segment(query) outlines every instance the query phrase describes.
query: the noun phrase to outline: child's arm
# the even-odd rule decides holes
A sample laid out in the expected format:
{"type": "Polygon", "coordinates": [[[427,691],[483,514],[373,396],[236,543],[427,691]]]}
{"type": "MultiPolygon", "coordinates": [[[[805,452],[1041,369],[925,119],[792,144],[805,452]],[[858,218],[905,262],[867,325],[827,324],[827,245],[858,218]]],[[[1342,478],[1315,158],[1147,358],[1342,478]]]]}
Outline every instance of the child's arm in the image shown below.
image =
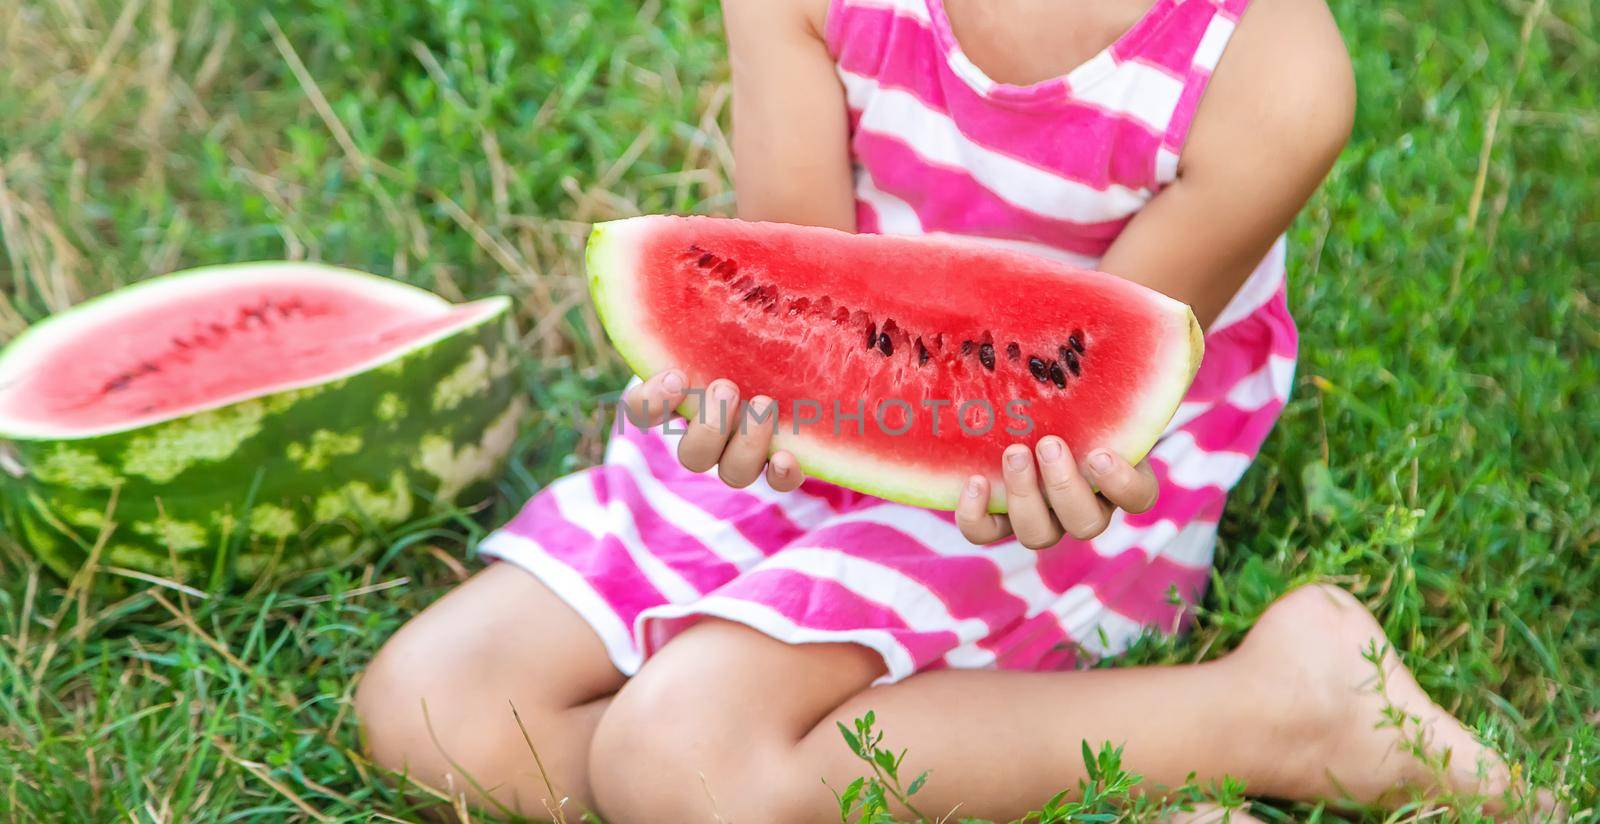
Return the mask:
{"type": "Polygon", "coordinates": [[[735,173],[739,217],[751,220],[766,220],[855,230],[847,112],[842,86],[822,37],[827,0],[724,0],[722,5],[732,67],[735,173]]]}
{"type": "MultiPolygon", "coordinates": [[[[827,0],[723,0],[723,10],[733,74],[734,153],[738,211],[741,218],[823,226],[854,232],[855,223],[845,95],[821,36],[827,0]]],[[[793,454],[780,450],[768,457],[773,428],[762,424],[740,428],[741,401],[748,401],[763,418],[770,398],[743,398],[731,382],[718,379],[708,387],[702,414],[692,415],[679,446],[679,461],[694,472],[716,468],[721,479],[733,487],[745,487],[764,475],[770,486],[779,491],[794,490],[805,478],[793,454]]],[[[658,420],[689,397],[682,371],[673,368],[630,390],[625,399],[631,420],[658,420]]]]}
{"type": "Polygon", "coordinates": [[[1350,132],[1356,96],[1350,61],[1324,0],[1274,0],[1254,3],[1243,16],[1198,111],[1180,160],[1177,180],[1156,196],[1129,224],[1102,260],[1103,270],[1146,285],[1191,304],[1202,325],[1209,326],[1327,174],[1350,132]]]}

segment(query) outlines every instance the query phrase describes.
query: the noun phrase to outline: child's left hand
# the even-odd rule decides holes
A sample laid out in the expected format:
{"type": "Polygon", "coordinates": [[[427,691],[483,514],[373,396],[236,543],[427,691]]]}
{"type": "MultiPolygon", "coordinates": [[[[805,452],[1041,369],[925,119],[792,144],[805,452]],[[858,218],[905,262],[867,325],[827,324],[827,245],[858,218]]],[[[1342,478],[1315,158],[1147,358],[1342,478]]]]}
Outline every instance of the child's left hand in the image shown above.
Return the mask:
{"type": "Polygon", "coordinates": [[[794,455],[782,449],[768,453],[778,427],[775,401],[760,394],[741,404],[738,387],[727,379],[712,380],[705,389],[691,391],[681,370],[670,368],[631,388],[623,395],[626,416],[640,426],[658,425],[690,397],[699,396],[686,418],[685,430],[678,446],[678,459],[685,468],[698,473],[716,468],[719,478],[733,488],[746,488],[764,475],[772,490],[785,493],[797,489],[806,478],[794,455]]]}
{"type": "Polygon", "coordinates": [[[974,544],[989,544],[1014,534],[1021,544],[1033,550],[1051,547],[1068,535],[1079,540],[1090,540],[1105,530],[1116,508],[1139,514],[1155,506],[1159,483],[1146,461],[1136,467],[1108,450],[1092,451],[1081,470],[1064,441],[1049,435],[1036,444],[1037,456],[1024,445],[1014,444],[1006,450],[1001,463],[1009,514],[989,514],[990,484],[986,477],[977,474],[968,480],[955,515],[963,535],[974,544]]]}

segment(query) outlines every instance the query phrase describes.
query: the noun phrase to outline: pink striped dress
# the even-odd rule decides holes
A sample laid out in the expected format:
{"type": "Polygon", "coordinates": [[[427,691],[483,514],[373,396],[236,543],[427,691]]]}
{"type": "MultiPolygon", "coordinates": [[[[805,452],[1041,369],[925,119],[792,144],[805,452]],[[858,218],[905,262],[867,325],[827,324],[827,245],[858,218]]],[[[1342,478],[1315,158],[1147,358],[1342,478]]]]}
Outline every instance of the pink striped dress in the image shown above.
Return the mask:
{"type": "MultiPolygon", "coordinates": [[[[603,464],[556,481],[481,545],[484,555],[518,565],[538,577],[591,624],[619,669],[628,675],[684,628],[705,615],[735,621],[789,643],[842,642],[864,645],[883,657],[886,683],[932,667],[1052,670],[1120,652],[1145,631],[1175,631],[1206,584],[1224,497],[1249,465],[1283,407],[1295,365],[1298,335],[1286,308],[1283,242],[1281,238],[1207,332],[1205,357],[1193,387],[1149,460],[1160,482],[1160,503],[1145,515],[1118,514],[1102,536],[1033,552],[1012,541],[979,548],[965,541],[949,514],[889,502],[813,480],[794,493],[778,494],[762,483],[740,491],[678,465],[674,435],[628,427],[612,437],[603,464]]],[[[962,53],[939,0],[833,0],[825,35],[848,99],[859,227],[864,232],[962,234],[1092,267],[1138,210],[1175,177],[1178,157],[1202,93],[1247,0],[1158,0],[1143,19],[1105,50],[1063,77],[1023,87],[993,82],[962,53]]]]}

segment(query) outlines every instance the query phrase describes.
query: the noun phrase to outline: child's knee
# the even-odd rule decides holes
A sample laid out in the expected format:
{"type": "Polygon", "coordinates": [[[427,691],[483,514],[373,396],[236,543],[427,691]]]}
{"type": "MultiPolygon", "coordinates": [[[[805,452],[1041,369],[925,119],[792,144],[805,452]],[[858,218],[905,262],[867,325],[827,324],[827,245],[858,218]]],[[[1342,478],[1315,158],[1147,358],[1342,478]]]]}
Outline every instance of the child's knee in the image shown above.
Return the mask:
{"type": "Polygon", "coordinates": [[[505,706],[502,700],[488,700],[496,685],[472,679],[471,673],[481,671],[482,650],[461,642],[447,624],[426,613],[405,624],[386,642],[360,677],[353,704],[361,729],[363,746],[380,766],[433,780],[450,768],[442,749],[452,745],[477,747],[478,717],[495,715],[487,708],[505,706]]]}
{"type": "Polygon", "coordinates": [[[795,766],[789,747],[778,731],[752,726],[749,714],[710,698],[704,678],[654,677],[648,671],[619,693],[602,717],[591,746],[589,764],[591,785],[600,814],[614,823],[715,820],[784,822],[804,818],[790,774],[795,766]]]}
{"type": "Polygon", "coordinates": [[[696,710],[694,696],[659,688],[646,680],[625,687],[612,701],[601,718],[592,741],[589,756],[590,783],[599,810],[606,820],[621,824],[639,821],[674,821],[691,817],[710,818],[703,792],[698,803],[681,786],[684,770],[672,768],[687,761],[691,752],[702,748],[715,727],[695,729],[696,710]]]}
{"type": "Polygon", "coordinates": [[[430,694],[428,673],[408,664],[417,660],[421,651],[413,648],[424,641],[404,629],[389,640],[362,674],[354,698],[354,709],[360,728],[363,746],[376,763],[394,771],[415,770],[421,765],[415,763],[424,751],[418,744],[427,740],[427,725],[423,709],[430,694]]]}

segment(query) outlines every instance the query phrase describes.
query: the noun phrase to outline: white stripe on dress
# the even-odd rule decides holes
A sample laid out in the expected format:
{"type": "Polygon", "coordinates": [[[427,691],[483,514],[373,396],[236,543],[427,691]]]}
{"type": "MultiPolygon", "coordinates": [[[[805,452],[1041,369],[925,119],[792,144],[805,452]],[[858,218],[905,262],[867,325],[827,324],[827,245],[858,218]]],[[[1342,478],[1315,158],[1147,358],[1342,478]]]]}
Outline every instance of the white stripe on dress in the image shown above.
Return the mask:
{"type": "Polygon", "coordinates": [[[1251,455],[1227,450],[1206,451],[1200,447],[1192,434],[1181,430],[1172,433],[1158,443],[1150,454],[1167,464],[1168,478],[1174,483],[1192,489],[1198,489],[1210,486],[1231,487],[1249,467],[1253,459],[1251,455]]]}
{"type": "Polygon", "coordinates": [[[1154,172],[1155,180],[1160,184],[1168,184],[1176,179],[1180,157],[1178,153],[1170,149],[1164,144],[1157,148],[1154,163],[1154,172]]]}
{"type": "Polygon", "coordinates": [[[1046,244],[1020,240],[964,234],[926,233],[916,210],[898,196],[880,190],[865,169],[857,169],[855,191],[857,198],[869,205],[877,216],[879,233],[914,236],[929,234],[933,236],[946,236],[1025,253],[1062,262],[1084,269],[1097,269],[1100,259],[1079,254],[1046,244]]]}
{"type": "MultiPolygon", "coordinates": [[[[893,613],[911,630],[917,632],[952,632],[962,644],[986,637],[990,632],[989,624],[978,618],[957,619],[936,592],[901,571],[880,563],[831,548],[799,545],[789,547],[760,564],[756,570],[785,569],[832,582],[852,592],[865,601],[876,604],[893,613]]],[[[986,661],[970,660],[962,662],[969,666],[984,666],[994,661],[991,654],[986,661]]]]}
{"type": "Polygon", "coordinates": [[[821,520],[834,512],[828,500],[802,491],[796,492],[779,492],[771,488],[763,474],[753,483],[742,491],[762,502],[774,506],[785,514],[796,527],[803,529],[809,529],[821,520]]]}
{"type": "Polygon", "coordinates": [[[896,505],[883,505],[855,511],[831,519],[819,529],[836,524],[867,523],[883,526],[901,532],[936,554],[954,557],[978,557],[992,562],[1000,570],[1001,586],[1006,592],[1026,604],[1029,610],[1037,610],[1059,595],[1045,583],[1038,570],[1036,554],[1013,540],[994,546],[974,546],[962,535],[958,526],[935,515],[930,511],[896,505]]]}
{"type": "Polygon", "coordinates": [[[1136,547],[1155,548],[1175,537],[1179,531],[1178,525],[1169,520],[1163,519],[1144,526],[1132,526],[1126,522],[1126,514],[1119,509],[1113,515],[1106,529],[1088,542],[1098,555],[1109,558],[1118,556],[1136,547]]]}
{"type": "Polygon", "coordinates": [[[1211,410],[1217,405],[1213,402],[1207,401],[1200,402],[1186,401],[1181,403],[1163,432],[1163,438],[1178,430],[1197,417],[1211,410]]]}
{"type": "Polygon", "coordinates": [[[879,189],[864,168],[857,172],[855,190],[856,196],[872,208],[877,217],[879,233],[883,234],[919,236],[925,233],[919,216],[913,208],[902,199],[879,189]]]}
{"type": "Polygon", "coordinates": [[[1170,541],[1157,546],[1145,547],[1155,557],[1160,557],[1171,562],[1196,569],[1205,569],[1211,566],[1214,553],[1218,526],[1216,522],[1204,520],[1196,520],[1191,522],[1170,541]]]}
{"type": "Polygon", "coordinates": [[[1113,516],[1107,529],[1089,542],[1098,554],[1107,557],[1115,557],[1137,547],[1151,557],[1159,556],[1173,562],[1196,568],[1204,568],[1210,564],[1210,548],[1214,541],[1217,524],[1207,520],[1192,520],[1180,529],[1179,524],[1169,519],[1161,519],[1143,526],[1131,526],[1126,521],[1126,514],[1119,510],[1113,516]]]}
{"type": "Polygon", "coordinates": [[[1273,298],[1285,281],[1286,242],[1284,237],[1280,236],[1206,331],[1210,334],[1228,327],[1249,317],[1273,298]]]}
{"type": "Polygon", "coordinates": [[[1082,88],[1074,87],[1072,93],[1075,99],[1094,105],[1110,114],[1124,116],[1142,124],[1158,135],[1165,131],[1184,91],[1184,83],[1161,69],[1141,63],[1129,61],[1119,64],[1110,72],[1085,84],[1082,88]]]}
{"type": "Polygon", "coordinates": [[[622,501],[613,500],[603,507],[595,496],[589,475],[575,476],[582,483],[556,483],[549,490],[559,512],[568,522],[587,531],[597,539],[609,536],[614,538],[622,545],[641,573],[661,594],[674,602],[688,601],[700,597],[700,591],[645,546],[633,517],[622,501]]]}
{"type": "Polygon", "coordinates": [[[1193,66],[1209,72],[1215,69],[1236,26],[1233,20],[1220,13],[1213,15],[1195,51],[1191,62],[1193,66]]]}
{"type": "MultiPolygon", "coordinates": [[[[768,485],[763,475],[741,492],[765,503],[774,504],[798,526],[804,528],[833,511],[826,500],[808,495],[795,495],[777,492],[768,485]]],[[[682,429],[685,423],[679,420],[669,432],[664,425],[652,426],[642,431],[643,437],[658,439],[669,454],[675,455],[683,435],[682,429]]],[[[629,468],[630,475],[642,483],[644,478],[656,483],[655,476],[650,473],[638,446],[630,442],[629,446],[634,448],[635,455],[629,468]]],[[[710,516],[696,505],[679,498],[690,509],[677,511],[679,516],[693,519],[697,524],[710,516]]],[[[746,555],[737,542],[726,548],[733,555],[724,555],[730,562],[738,564],[746,555]]],[[[677,498],[675,494],[657,482],[660,491],[677,498]]],[[[628,388],[643,382],[636,376],[628,383],[628,388]]],[[[700,474],[714,478],[717,472],[713,469],[700,474]]],[[[673,520],[674,524],[686,529],[683,521],[673,520]]],[[[612,443],[622,442],[624,438],[614,437],[612,443]]],[[[758,560],[762,556],[758,555],[749,560],[758,560]]]]}
{"type": "Polygon", "coordinates": [[[1196,418],[1224,404],[1243,411],[1256,411],[1270,403],[1283,401],[1287,396],[1292,385],[1296,364],[1296,360],[1276,355],[1270,355],[1266,364],[1237,381],[1224,397],[1221,404],[1215,401],[1188,401],[1181,403],[1165,430],[1163,436],[1168,436],[1196,418]]]}
{"type": "Polygon", "coordinates": [[[1265,365],[1241,379],[1230,389],[1225,397],[1225,402],[1242,410],[1257,410],[1271,403],[1285,400],[1292,386],[1296,365],[1296,360],[1272,354],[1265,365]]]}
{"type": "Polygon", "coordinates": [[[948,64],[952,71],[962,78],[981,94],[987,95],[993,91],[995,85],[994,81],[990,78],[960,50],[952,49],[947,52],[946,59],[948,64]]]}
{"type": "Polygon", "coordinates": [[[875,80],[840,69],[838,73],[844,83],[851,108],[861,111],[860,128],[904,143],[924,161],[965,172],[970,179],[1012,205],[1052,219],[1078,223],[1101,223],[1127,218],[1148,201],[1148,191],[1112,185],[1103,190],[1057,175],[976,143],[961,133],[948,115],[931,108],[907,91],[880,87],[875,80]]]}
{"type": "Polygon", "coordinates": [[[608,450],[608,463],[625,469],[634,481],[651,510],[737,568],[745,569],[764,558],[765,554],[735,529],[671,490],[651,473],[637,445],[621,437],[614,437],[608,450]]]}
{"type": "MultiPolygon", "coordinates": [[[[1028,241],[963,234],[951,236],[988,245],[1027,253],[1036,256],[1054,260],[1083,269],[1096,270],[1101,258],[1077,254],[1067,250],[1043,244],[1028,241]]],[[[933,233],[937,235],[946,233],[933,233]]]]}
{"type": "Polygon", "coordinates": [[[635,674],[642,664],[643,654],[634,642],[632,631],[621,619],[614,606],[595,590],[583,576],[563,562],[551,556],[532,538],[501,529],[491,534],[478,545],[479,553],[509,562],[534,575],[594,629],[613,664],[625,675],[635,674]]]}
{"type": "Polygon", "coordinates": [[[887,631],[876,629],[839,630],[817,629],[801,626],[768,605],[711,593],[689,604],[670,604],[648,609],[641,613],[637,623],[642,635],[647,633],[650,623],[657,620],[672,620],[698,616],[708,616],[743,624],[786,643],[856,643],[876,651],[885,661],[887,673],[872,683],[876,685],[900,680],[915,672],[914,659],[909,650],[887,631]]]}
{"type": "Polygon", "coordinates": [[[1069,636],[1084,650],[1097,657],[1108,657],[1125,651],[1130,644],[1150,628],[1113,610],[1103,604],[1090,586],[1080,583],[1070,588],[1052,608],[1069,636]]]}

